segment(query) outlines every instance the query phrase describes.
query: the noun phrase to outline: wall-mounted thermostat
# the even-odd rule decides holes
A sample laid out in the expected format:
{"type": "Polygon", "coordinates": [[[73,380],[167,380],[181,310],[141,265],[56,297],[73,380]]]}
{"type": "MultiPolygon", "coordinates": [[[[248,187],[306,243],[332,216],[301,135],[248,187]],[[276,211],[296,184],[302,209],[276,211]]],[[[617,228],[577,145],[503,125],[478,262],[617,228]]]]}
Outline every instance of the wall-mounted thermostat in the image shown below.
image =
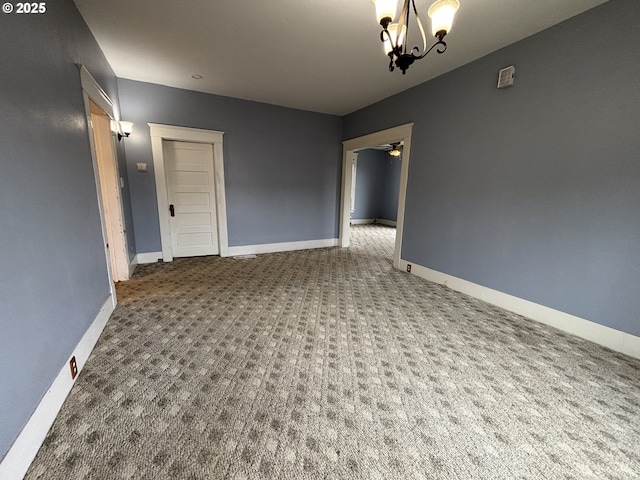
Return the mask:
{"type": "Polygon", "coordinates": [[[499,71],[499,75],[498,79],[497,88],[505,88],[514,85],[515,70],[515,66],[509,66],[504,68],[499,71]]]}
{"type": "Polygon", "coordinates": [[[147,172],[147,163],[136,163],[137,171],[140,172],[147,172]]]}

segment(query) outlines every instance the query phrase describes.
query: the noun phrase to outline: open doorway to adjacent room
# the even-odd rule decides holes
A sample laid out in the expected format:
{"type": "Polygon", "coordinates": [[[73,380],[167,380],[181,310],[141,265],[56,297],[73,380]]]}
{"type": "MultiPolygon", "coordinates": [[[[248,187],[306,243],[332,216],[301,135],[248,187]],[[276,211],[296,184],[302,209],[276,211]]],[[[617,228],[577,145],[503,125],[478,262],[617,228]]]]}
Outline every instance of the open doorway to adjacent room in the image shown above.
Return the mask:
{"type": "Polygon", "coordinates": [[[114,112],[113,103],[91,75],[85,68],[81,66],[81,77],[85,109],[88,121],[91,150],[94,168],[99,209],[101,218],[109,278],[112,286],[111,291],[115,301],[115,290],[112,283],[129,279],[132,273],[129,258],[123,208],[120,190],[123,184],[118,168],[112,124],[114,120],[114,112]]]}
{"type": "Polygon", "coordinates": [[[387,226],[384,230],[379,228],[376,234],[389,236],[394,230],[385,230],[395,227],[395,239],[393,255],[393,267],[398,268],[401,255],[401,251],[406,190],[410,149],[412,124],[408,124],[343,142],[343,179],[341,201],[341,216],[339,246],[347,247],[351,244],[352,229],[359,225],[370,225],[387,226]],[[399,156],[391,156],[390,152],[395,146],[401,152],[399,156]]]}
{"type": "Polygon", "coordinates": [[[375,254],[386,258],[392,263],[395,242],[403,142],[395,142],[391,144],[377,145],[353,152],[352,187],[350,220],[351,236],[352,245],[359,241],[364,241],[377,246],[375,254]]]}
{"type": "Polygon", "coordinates": [[[127,244],[120,192],[121,187],[117,161],[115,155],[114,138],[111,132],[111,118],[97,104],[90,100],[90,107],[92,127],[98,172],[103,212],[104,222],[106,228],[107,244],[112,275],[115,282],[126,280],[130,278],[127,244]]]}

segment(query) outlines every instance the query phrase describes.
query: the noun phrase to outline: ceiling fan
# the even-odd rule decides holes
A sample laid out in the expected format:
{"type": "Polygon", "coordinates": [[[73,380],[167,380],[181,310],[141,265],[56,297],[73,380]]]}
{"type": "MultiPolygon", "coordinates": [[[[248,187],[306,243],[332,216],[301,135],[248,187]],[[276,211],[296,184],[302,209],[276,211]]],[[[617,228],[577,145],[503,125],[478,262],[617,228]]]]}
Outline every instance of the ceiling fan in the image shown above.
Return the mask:
{"type": "Polygon", "coordinates": [[[392,143],[391,146],[390,150],[388,150],[388,151],[391,156],[398,157],[400,156],[402,152],[403,147],[399,142],[397,143],[392,143]]]}

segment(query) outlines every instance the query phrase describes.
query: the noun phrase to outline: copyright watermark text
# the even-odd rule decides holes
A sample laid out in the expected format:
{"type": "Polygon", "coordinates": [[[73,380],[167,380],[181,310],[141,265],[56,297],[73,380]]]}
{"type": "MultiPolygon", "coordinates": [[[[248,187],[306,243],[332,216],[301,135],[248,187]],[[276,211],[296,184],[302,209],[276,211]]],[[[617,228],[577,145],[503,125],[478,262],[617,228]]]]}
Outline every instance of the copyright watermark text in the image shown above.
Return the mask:
{"type": "Polygon", "coordinates": [[[13,3],[9,2],[5,2],[2,6],[3,13],[8,14],[14,13],[17,14],[45,14],[47,9],[46,2],[27,2],[25,3],[21,2],[13,3]]]}

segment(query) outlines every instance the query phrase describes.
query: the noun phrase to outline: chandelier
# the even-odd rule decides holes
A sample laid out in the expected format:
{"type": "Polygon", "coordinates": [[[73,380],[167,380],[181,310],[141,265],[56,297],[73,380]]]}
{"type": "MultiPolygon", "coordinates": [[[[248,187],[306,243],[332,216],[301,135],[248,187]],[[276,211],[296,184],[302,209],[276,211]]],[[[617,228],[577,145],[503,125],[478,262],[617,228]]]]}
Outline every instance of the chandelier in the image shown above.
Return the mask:
{"type": "Polygon", "coordinates": [[[372,0],[375,5],[378,20],[383,29],[380,35],[381,40],[384,45],[384,52],[390,57],[389,70],[392,71],[397,67],[405,74],[410,65],[415,61],[423,58],[436,47],[436,51],[440,54],[446,50],[447,46],[443,39],[451,29],[455,14],[459,7],[459,0],[438,0],[433,3],[427,12],[431,20],[432,33],[438,41],[427,49],[426,35],[415,4],[415,0],[403,0],[403,7],[397,22],[392,23],[396,15],[398,0],[372,0]],[[412,10],[424,43],[422,49],[416,46],[409,50],[407,49],[410,15],[412,10]]]}

